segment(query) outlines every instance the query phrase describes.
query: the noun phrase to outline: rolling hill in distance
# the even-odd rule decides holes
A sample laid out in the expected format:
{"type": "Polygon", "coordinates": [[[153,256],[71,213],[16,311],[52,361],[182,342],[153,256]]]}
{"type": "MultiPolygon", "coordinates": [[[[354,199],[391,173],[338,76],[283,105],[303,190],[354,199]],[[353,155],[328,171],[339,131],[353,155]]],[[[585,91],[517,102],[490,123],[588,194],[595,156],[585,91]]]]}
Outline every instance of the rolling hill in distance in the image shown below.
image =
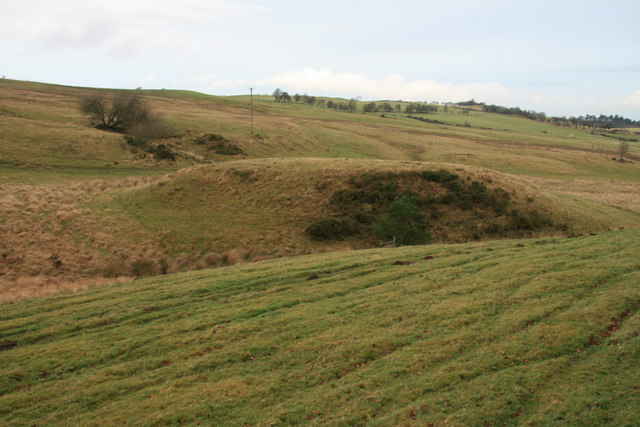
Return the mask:
{"type": "Polygon", "coordinates": [[[254,95],[251,133],[249,96],[220,97],[175,90],[132,90],[162,119],[166,133],[149,145],[141,146],[121,134],[95,129],[77,107],[81,97],[104,90],[1,79],[0,90],[0,419],[9,424],[219,424],[288,425],[311,423],[336,425],[519,424],[632,424],[640,417],[637,373],[640,368],[640,262],[640,148],[637,129],[616,129],[597,132],[457,106],[439,106],[430,114],[404,114],[405,101],[385,101],[397,108],[385,113],[362,113],[363,101],[353,113],[254,95]],[[380,225],[401,198],[413,202],[428,225],[424,246],[381,247],[380,225]],[[618,161],[620,138],[630,142],[624,161],[618,161]]]}

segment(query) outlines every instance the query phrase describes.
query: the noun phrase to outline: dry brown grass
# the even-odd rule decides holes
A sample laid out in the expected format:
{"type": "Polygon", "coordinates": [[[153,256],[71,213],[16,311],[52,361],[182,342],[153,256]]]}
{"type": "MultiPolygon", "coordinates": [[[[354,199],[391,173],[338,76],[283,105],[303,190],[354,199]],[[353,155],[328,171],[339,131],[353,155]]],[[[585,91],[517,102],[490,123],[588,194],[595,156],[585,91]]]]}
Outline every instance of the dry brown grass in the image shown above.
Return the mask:
{"type": "Polygon", "coordinates": [[[98,277],[70,280],[62,278],[39,276],[34,276],[30,277],[20,277],[14,280],[7,280],[0,277],[0,304],[12,302],[20,300],[43,297],[65,292],[74,292],[120,282],[130,281],[131,277],[120,277],[111,279],[98,277]]]}
{"type": "MultiPolygon", "coordinates": [[[[3,214],[0,226],[0,273],[6,300],[41,295],[90,283],[107,283],[106,279],[177,272],[293,255],[370,247],[377,242],[359,238],[338,242],[311,242],[302,231],[310,223],[331,214],[327,203],[334,191],[345,187],[348,176],[372,172],[446,168],[469,178],[509,190],[519,205],[530,204],[559,223],[573,224],[577,230],[602,231],[616,225],[605,215],[590,215],[567,206],[550,192],[576,195],[599,204],[621,207],[638,212],[639,184],[630,183],[553,181],[497,173],[470,166],[404,161],[368,161],[341,159],[328,160],[307,158],[246,160],[187,168],[160,178],[131,178],[120,180],[98,180],[80,183],[39,185],[0,184],[0,210],[3,214]]],[[[447,236],[436,238],[443,241],[459,241],[465,238],[445,229],[447,236]]]]}
{"type": "MultiPolygon", "coordinates": [[[[97,180],[79,183],[32,185],[12,183],[11,177],[0,176],[0,278],[4,287],[24,298],[67,283],[78,283],[100,277],[116,278],[132,276],[143,259],[153,272],[168,273],[306,253],[361,248],[373,243],[360,240],[330,243],[309,242],[300,232],[308,223],[328,214],[326,200],[354,173],[446,167],[479,180],[512,189],[519,204],[534,200],[536,207],[583,230],[603,230],[612,225],[611,210],[583,216],[550,192],[592,202],[594,206],[615,207],[640,214],[640,184],[627,181],[637,181],[637,164],[618,165],[606,154],[615,144],[607,140],[602,154],[585,151],[591,139],[561,139],[552,143],[545,138],[511,132],[436,127],[405,119],[383,119],[359,114],[337,114],[327,110],[259,102],[255,121],[259,136],[251,136],[247,131],[248,102],[238,99],[195,97],[161,92],[146,97],[153,109],[165,116],[178,135],[169,141],[182,153],[184,162],[211,160],[211,153],[191,142],[194,136],[208,132],[223,134],[254,157],[298,156],[397,159],[393,161],[278,159],[249,160],[189,168],[159,179],[97,180]],[[165,198],[156,200],[159,211],[168,203],[200,212],[174,210],[165,221],[136,204],[151,192],[165,198]],[[117,199],[133,194],[130,205],[105,203],[97,208],[92,202],[117,189],[117,199]],[[171,224],[177,215],[184,215],[183,226],[171,224]],[[476,166],[507,172],[494,173],[476,166]]],[[[25,174],[66,165],[101,167],[105,165],[149,166],[148,159],[137,158],[123,145],[121,136],[90,129],[75,105],[78,98],[89,90],[25,83],[20,87],[0,86],[0,156],[19,163],[25,174]]]]}
{"type": "Polygon", "coordinates": [[[529,178],[530,181],[534,182],[542,188],[546,190],[578,197],[605,205],[615,207],[640,214],[640,183],[609,180],[576,180],[570,181],[539,178],[529,178]]]}
{"type": "Polygon", "coordinates": [[[226,252],[223,258],[224,262],[229,265],[234,265],[244,263],[248,261],[250,257],[250,252],[246,250],[238,248],[236,248],[226,252]]]}
{"type": "Polygon", "coordinates": [[[3,214],[0,226],[0,279],[1,283],[0,300],[6,301],[48,294],[62,290],[78,289],[110,281],[95,278],[97,271],[111,277],[131,276],[127,268],[114,268],[112,258],[104,256],[104,251],[118,247],[109,235],[99,231],[100,227],[84,203],[92,197],[103,192],[142,185],[151,182],[153,178],[128,178],[120,181],[93,181],[82,183],[46,185],[0,184],[0,210],[3,214]]]}

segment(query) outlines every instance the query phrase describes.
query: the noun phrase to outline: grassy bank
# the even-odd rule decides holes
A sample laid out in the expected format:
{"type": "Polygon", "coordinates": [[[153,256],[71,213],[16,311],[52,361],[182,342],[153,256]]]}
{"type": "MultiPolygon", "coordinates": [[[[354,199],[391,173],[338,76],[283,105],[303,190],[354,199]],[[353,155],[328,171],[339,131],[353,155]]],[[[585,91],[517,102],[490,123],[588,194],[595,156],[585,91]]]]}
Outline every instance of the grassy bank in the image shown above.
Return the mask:
{"type": "Polygon", "coordinates": [[[352,425],[428,424],[482,424],[633,425],[640,416],[638,374],[640,345],[639,233],[636,229],[570,239],[538,239],[332,253],[146,279],[84,292],[4,305],[0,317],[0,417],[6,424],[136,424],[163,425],[180,423],[286,425],[309,423],[352,425]]]}

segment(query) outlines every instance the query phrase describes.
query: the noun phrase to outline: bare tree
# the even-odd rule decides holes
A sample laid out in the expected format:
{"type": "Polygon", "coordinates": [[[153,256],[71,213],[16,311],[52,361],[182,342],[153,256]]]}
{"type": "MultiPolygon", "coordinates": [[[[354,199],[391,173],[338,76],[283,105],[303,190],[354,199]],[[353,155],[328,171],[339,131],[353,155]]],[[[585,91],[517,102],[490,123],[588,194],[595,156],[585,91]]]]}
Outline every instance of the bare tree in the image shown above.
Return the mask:
{"type": "Polygon", "coordinates": [[[133,127],[150,121],[151,113],[149,109],[138,94],[124,91],[115,91],[109,94],[99,93],[95,93],[85,96],[81,99],[79,104],[81,112],[88,116],[97,129],[119,132],[126,132],[133,127]]]}
{"type": "Polygon", "coordinates": [[[624,157],[627,153],[629,149],[629,145],[628,141],[620,140],[618,150],[619,160],[618,158],[619,163],[624,161],[624,157]]]}

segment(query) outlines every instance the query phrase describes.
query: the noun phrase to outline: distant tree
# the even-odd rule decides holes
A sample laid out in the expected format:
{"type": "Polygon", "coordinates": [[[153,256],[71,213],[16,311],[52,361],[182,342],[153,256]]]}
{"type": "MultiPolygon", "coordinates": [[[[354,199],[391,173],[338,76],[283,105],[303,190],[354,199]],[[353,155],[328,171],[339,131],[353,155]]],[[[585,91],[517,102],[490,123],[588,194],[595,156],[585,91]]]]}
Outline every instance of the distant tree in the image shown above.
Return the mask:
{"type": "Polygon", "coordinates": [[[395,107],[395,112],[398,113],[400,112],[402,107],[401,104],[396,104],[395,107]]]}
{"type": "Polygon", "coordinates": [[[277,88],[272,94],[275,99],[276,102],[280,102],[282,99],[283,93],[284,93],[281,89],[277,88]]]}
{"type": "Polygon", "coordinates": [[[383,112],[393,112],[393,108],[390,103],[386,102],[384,103],[383,103],[381,107],[383,112]]]}
{"type": "Polygon", "coordinates": [[[624,161],[624,157],[627,153],[629,148],[629,144],[628,142],[624,140],[620,140],[619,142],[618,153],[619,159],[617,159],[621,162],[624,161]]]}
{"type": "Polygon", "coordinates": [[[163,137],[168,133],[162,119],[148,107],[139,93],[128,91],[116,91],[109,93],[93,93],[80,98],[79,105],[81,112],[88,116],[94,126],[98,129],[115,132],[124,133],[135,138],[140,142],[145,143],[151,140],[163,137]]]}
{"type": "Polygon", "coordinates": [[[95,93],[85,96],[80,99],[79,105],[81,112],[88,116],[97,129],[119,132],[124,132],[136,125],[149,121],[151,114],[150,110],[144,102],[139,94],[133,92],[117,91],[109,94],[99,93],[95,93]]]}
{"type": "Polygon", "coordinates": [[[357,101],[355,98],[351,98],[348,103],[348,111],[353,112],[355,112],[357,108],[357,101]]]}
{"type": "Polygon", "coordinates": [[[302,96],[297,93],[293,96],[293,98],[294,102],[299,103],[302,98],[302,96]]]}
{"type": "Polygon", "coordinates": [[[333,109],[334,107],[335,109],[335,102],[333,100],[329,99],[326,103],[327,108],[333,109]]]}
{"type": "Polygon", "coordinates": [[[480,106],[484,104],[476,102],[474,99],[470,99],[472,100],[462,102],[458,102],[457,105],[462,106],[480,106]]]}
{"type": "Polygon", "coordinates": [[[284,102],[291,102],[291,96],[286,92],[282,92],[281,96],[281,100],[284,102]]]}
{"type": "Polygon", "coordinates": [[[369,102],[363,106],[363,112],[367,113],[368,112],[375,112],[376,110],[376,103],[374,102],[369,102]]]}

